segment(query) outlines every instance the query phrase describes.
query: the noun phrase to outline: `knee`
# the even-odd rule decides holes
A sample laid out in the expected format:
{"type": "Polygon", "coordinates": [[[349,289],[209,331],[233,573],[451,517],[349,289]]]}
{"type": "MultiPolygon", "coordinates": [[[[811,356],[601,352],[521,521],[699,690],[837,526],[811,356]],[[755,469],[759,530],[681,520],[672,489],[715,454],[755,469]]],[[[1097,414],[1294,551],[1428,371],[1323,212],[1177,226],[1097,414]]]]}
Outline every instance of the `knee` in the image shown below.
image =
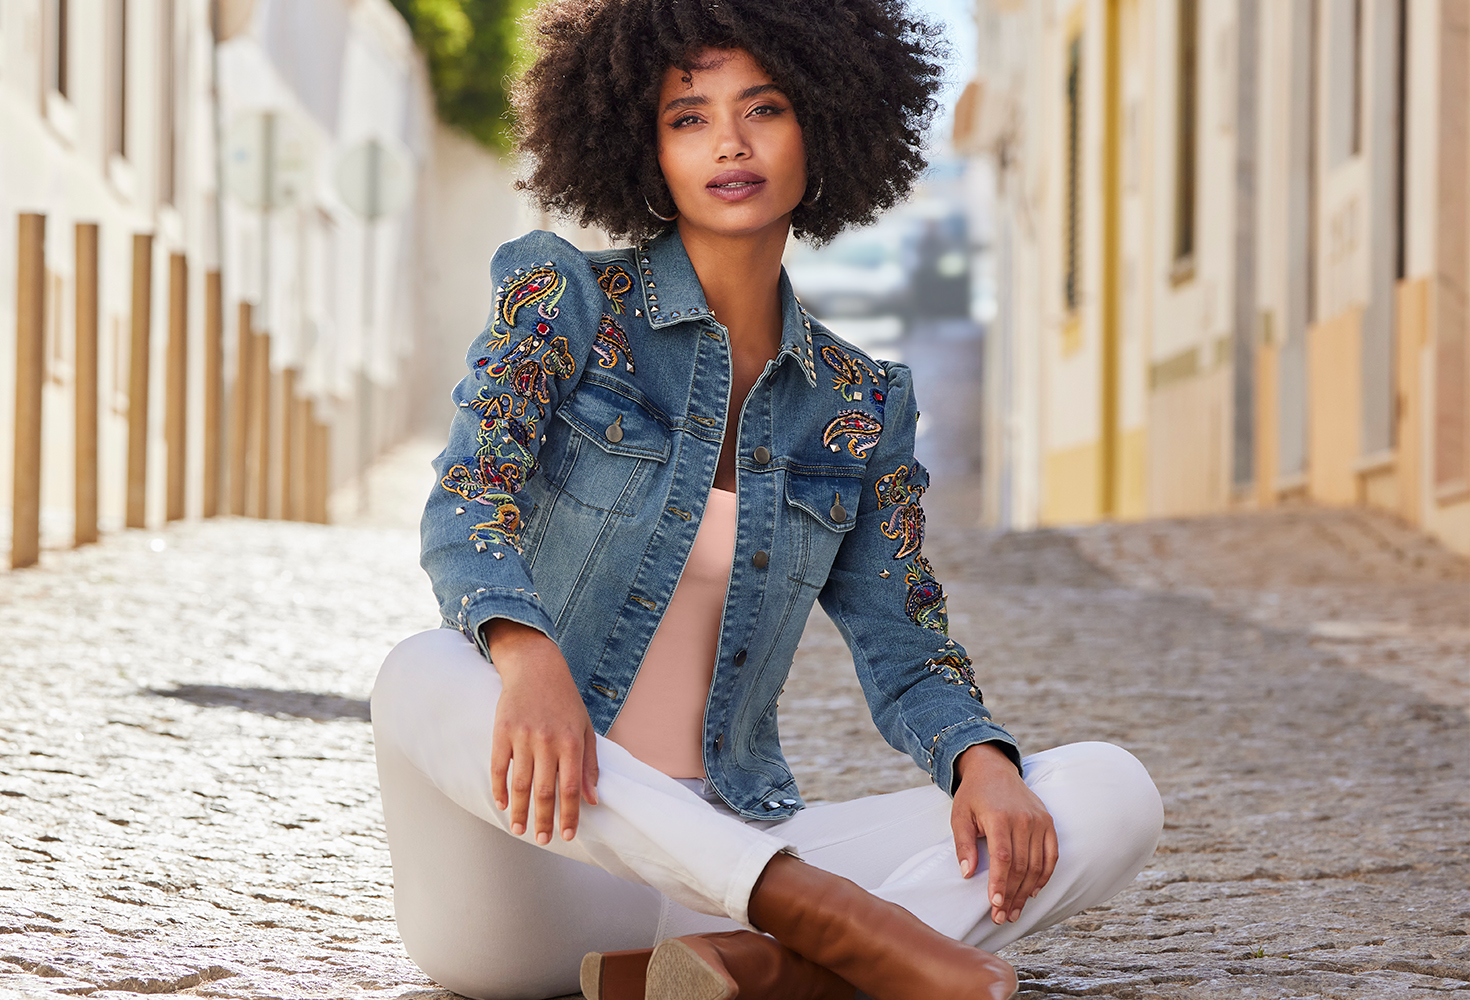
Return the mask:
{"type": "Polygon", "coordinates": [[[440,628],[417,633],[399,642],[388,654],[378,672],[370,698],[370,713],[376,741],[391,739],[405,708],[423,691],[438,666],[454,655],[464,653],[465,646],[474,649],[461,633],[450,629],[440,628]]]}
{"type": "Polygon", "coordinates": [[[1085,839],[1098,843],[1107,841],[1111,852],[1138,857],[1145,861],[1153,852],[1162,833],[1164,815],[1161,797],[1145,766],[1130,752],[1116,745],[1100,742],[1085,742],[1056,749],[1068,752],[1062,764],[1065,783],[1088,802],[1085,824],[1092,836],[1085,839]]]}

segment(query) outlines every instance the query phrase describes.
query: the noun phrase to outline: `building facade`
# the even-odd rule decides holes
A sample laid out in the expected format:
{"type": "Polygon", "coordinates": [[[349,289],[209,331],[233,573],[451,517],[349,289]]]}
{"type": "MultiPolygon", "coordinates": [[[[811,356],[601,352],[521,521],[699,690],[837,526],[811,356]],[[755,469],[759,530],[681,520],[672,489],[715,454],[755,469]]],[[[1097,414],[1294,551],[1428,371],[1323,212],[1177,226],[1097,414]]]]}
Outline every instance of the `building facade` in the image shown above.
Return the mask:
{"type": "Polygon", "coordinates": [[[1000,304],[988,347],[992,384],[988,428],[987,509],[995,523],[1009,527],[1202,513],[1302,498],[1329,504],[1368,504],[1395,512],[1461,551],[1470,551],[1470,321],[1466,308],[1470,174],[1464,154],[1470,122],[1470,0],[979,0],[981,70],[957,116],[957,143],[995,164],[1000,304]]]}
{"type": "Polygon", "coordinates": [[[376,455],[411,431],[449,420],[443,401],[489,305],[488,259],[524,218],[510,192],[511,173],[497,159],[436,122],[424,66],[405,24],[386,0],[0,0],[0,514],[0,541],[11,530],[12,562],[26,564],[36,520],[49,545],[70,544],[103,530],[220,514],[324,520],[328,493],[350,483],[376,455]]]}

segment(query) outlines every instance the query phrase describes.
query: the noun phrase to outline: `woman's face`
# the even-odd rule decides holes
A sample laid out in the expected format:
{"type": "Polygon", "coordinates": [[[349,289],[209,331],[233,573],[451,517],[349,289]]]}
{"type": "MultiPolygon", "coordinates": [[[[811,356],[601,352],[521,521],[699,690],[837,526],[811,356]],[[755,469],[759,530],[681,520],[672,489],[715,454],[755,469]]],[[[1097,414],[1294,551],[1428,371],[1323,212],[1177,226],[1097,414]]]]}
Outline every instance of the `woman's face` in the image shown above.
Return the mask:
{"type": "MultiPolygon", "coordinates": [[[[657,129],[659,163],[679,214],[681,233],[692,227],[722,236],[748,235],[779,225],[784,235],[792,212],[804,195],[807,182],[804,143],[792,103],[748,52],[738,49],[705,49],[692,60],[692,69],[667,68],[662,81],[657,129]]],[[[668,212],[668,205],[653,205],[661,212],[668,212]]]]}

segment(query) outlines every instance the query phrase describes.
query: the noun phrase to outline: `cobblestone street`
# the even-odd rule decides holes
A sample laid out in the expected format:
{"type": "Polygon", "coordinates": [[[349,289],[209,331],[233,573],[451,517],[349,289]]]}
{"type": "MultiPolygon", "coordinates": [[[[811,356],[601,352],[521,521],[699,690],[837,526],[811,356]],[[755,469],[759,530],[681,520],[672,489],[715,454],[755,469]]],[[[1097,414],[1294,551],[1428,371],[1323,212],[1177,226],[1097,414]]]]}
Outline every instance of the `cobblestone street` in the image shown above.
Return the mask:
{"type": "MultiPolygon", "coordinates": [[[[1159,853],[1133,886],[1113,901],[1010,948],[1027,1000],[1081,995],[1120,998],[1426,998],[1470,991],[1470,566],[1385,516],[1300,508],[1205,519],[992,536],[975,526],[975,340],[935,336],[902,342],[927,406],[921,456],[934,473],[927,550],[948,592],[952,631],[974,653],[988,703],[1030,752],[1073,740],[1106,739],[1130,748],[1151,770],[1164,797],[1168,821],[1159,853]]],[[[437,620],[408,515],[427,486],[421,446],[381,473],[372,516],[334,527],[229,520],[115,534],[85,551],[46,551],[39,569],[0,575],[0,996],[446,997],[408,961],[396,936],[366,702],[377,663],[396,640],[437,620]]],[[[920,784],[927,778],[876,736],[839,636],[817,612],[782,701],[783,744],[809,799],[833,800],[920,784]]]]}

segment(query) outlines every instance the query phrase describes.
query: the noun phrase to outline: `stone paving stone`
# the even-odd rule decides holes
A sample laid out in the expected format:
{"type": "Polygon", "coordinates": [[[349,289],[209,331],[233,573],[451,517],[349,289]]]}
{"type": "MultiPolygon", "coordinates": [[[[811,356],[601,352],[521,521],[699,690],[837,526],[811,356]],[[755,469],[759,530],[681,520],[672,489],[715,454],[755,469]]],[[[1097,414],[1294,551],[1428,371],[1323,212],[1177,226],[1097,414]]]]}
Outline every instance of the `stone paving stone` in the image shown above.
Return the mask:
{"type": "MultiPolygon", "coordinates": [[[[1168,824],[1157,857],[1119,898],[1009,948],[1028,1000],[1083,996],[1123,998],[1429,998],[1470,991],[1470,722],[1463,707],[1470,566],[1386,518],[1318,509],[996,536],[977,527],[973,340],[905,347],[927,399],[958,401],[921,423],[921,459],[934,473],[928,551],[950,596],[952,631],[975,655],[987,702],[1030,751],[1085,738],[1117,741],[1145,761],[1165,797],[1168,824]]],[[[449,1000],[406,959],[392,922],[391,877],[377,796],[366,701],[378,662],[395,641],[437,619],[407,517],[374,505],[357,528],[226,520],[115,534],[83,552],[46,551],[41,568],[0,578],[0,996],[404,997],[449,1000]]],[[[835,800],[922,784],[927,777],[877,737],[838,634],[817,614],[809,627],[781,705],[783,744],[809,798],[835,800]]],[[[422,448],[403,458],[403,477],[424,476],[422,448]]]]}

